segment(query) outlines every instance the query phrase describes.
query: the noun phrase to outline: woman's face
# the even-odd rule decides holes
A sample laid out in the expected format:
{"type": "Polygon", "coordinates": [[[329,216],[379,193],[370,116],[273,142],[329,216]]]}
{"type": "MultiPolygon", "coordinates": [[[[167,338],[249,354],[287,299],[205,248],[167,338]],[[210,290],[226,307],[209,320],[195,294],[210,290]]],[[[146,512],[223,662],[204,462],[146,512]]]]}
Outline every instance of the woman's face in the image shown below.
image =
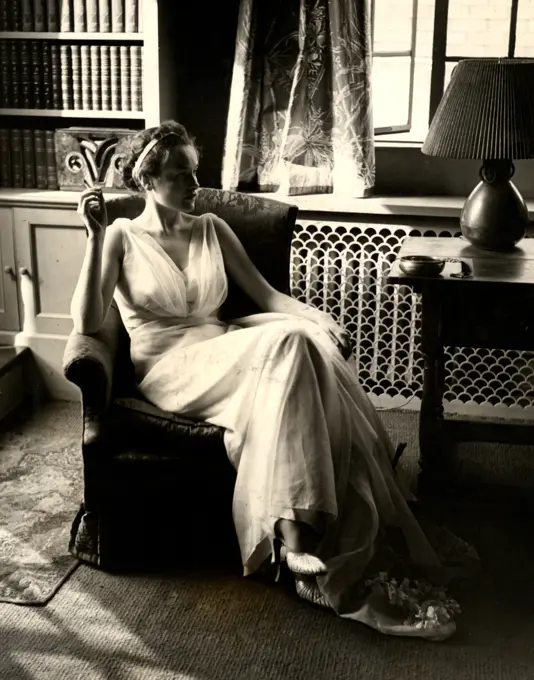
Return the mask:
{"type": "Polygon", "coordinates": [[[196,175],[198,167],[198,155],[194,146],[188,145],[186,146],[178,146],[171,150],[167,159],[162,165],[160,175],[152,181],[154,196],[155,200],[161,205],[168,208],[188,213],[194,209],[195,198],[199,185],[196,175]]]}

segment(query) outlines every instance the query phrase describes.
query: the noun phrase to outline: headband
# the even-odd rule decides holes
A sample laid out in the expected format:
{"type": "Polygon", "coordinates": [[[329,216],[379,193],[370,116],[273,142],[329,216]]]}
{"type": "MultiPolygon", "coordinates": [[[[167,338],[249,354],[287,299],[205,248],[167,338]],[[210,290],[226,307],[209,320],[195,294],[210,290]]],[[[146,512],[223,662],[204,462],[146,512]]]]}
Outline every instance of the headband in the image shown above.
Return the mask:
{"type": "Polygon", "coordinates": [[[159,142],[168,137],[172,135],[178,136],[176,132],[169,132],[160,137],[152,139],[143,149],[136,161],[133,168],[132,173],[132,177],[138,186],[141,187],[140,178],[140,171],[143,164],[147,156],[150,152],[159,142]]]}

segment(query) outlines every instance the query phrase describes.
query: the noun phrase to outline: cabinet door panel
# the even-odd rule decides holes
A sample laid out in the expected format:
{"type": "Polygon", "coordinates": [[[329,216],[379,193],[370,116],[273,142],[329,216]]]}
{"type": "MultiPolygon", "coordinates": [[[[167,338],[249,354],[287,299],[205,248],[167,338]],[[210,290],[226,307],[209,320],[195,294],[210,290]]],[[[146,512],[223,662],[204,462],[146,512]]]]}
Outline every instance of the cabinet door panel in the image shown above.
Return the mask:
{"type": "Polygon", "coordinates": [[[15,257],[13,226],[13,214],[11,208],[0,208],[0,331],[20,331],[20,324],[15,257]]]}
{"type": "Polygon", "coordinates": [[[75,210],[47,209],[30,209],[22,208],[14,210],[17,261],[19,269],[24,321],[24,333],[32,334],[68,335],[72,329],[72,321],[70,315],[70,302],[78,277],[85,249],[86,239],[85,230],[75,210]]]}

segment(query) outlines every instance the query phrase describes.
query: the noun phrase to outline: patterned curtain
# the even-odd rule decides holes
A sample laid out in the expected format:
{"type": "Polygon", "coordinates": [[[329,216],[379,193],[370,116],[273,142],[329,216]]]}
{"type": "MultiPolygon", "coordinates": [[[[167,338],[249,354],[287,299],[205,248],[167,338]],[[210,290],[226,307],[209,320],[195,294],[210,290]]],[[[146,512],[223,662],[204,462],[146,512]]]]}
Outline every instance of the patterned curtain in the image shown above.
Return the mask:
{"type": "Polygon", "coordinates": [[[222,173],[222,188],[242,191],[277,192],[287,195],[318,193],[333,193],[348,197],[367,196],[374,184],[375,166],[371,101],[371,77],[372,59],[369,0],[241,0],[222,173]]]}

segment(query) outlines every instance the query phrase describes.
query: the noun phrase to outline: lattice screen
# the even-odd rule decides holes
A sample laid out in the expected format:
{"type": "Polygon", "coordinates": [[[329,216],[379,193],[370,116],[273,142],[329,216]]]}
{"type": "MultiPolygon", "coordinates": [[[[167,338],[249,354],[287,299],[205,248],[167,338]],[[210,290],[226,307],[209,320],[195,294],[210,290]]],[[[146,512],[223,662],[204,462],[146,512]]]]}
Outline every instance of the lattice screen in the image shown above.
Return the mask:
{"type": "MultiPolygon", "coordinates": [[[[361,383],[377,406],[418,408],[422,391],[423,364],[420,349],[421,307],[420,297],[404,286],[386,284],[385,277],[404,239],[408,236],[425,236],[454,237],[460,234],[456,228],[420,230],[407,226],[333,222],[325,223],[298,220],[292,250],[292,291],[296,298],[330,312],[350,332],[355,343],[354,357],[361,383]]],[[[446,381],[445,408],[451,412],[510,417],[534,418],[534,353],[511,351],[447,347],[446,352],[446,381]]]]}

